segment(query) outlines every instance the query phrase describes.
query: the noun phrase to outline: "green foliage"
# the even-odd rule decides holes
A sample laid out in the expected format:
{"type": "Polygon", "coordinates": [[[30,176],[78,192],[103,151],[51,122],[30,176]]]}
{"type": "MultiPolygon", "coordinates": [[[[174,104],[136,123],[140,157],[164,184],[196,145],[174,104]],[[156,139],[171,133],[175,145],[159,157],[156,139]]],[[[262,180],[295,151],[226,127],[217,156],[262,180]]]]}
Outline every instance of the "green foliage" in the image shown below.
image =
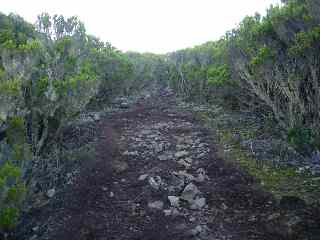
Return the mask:
{"type": "Polygon", "coordinates": [[[287,135],[288,141],[296,150],[304,154],[310,154],[311,150],[314,150],[315,146],[315,142],[316,138],[312,130],[313,129],[301,127],[290,128],[287,135]]]}
{"type": "Polygon", "coordinates": [[[13,117],[8,120],[8,123],[9,127],[7,130],[8,140],[10,144],[20,143],[24,143],[25,139],[25,132],[26,134],[24,120],[22,117],[13,117]]]}
{"type": "Polygon", "coordinates": [[[0,225],[1,229],[6,230],[12,230],[15,226],[17,223],[18,219],[20,215],[19,209],[12,207],[7,207],[9,208],[5,208],[0,211],[0,225]]]}
{"type": "MultiPolygon", "coordinates": [[[[13,79],[9,81],[2,81],[2,83],[0,79],[0,94],[4,94],[12,96],[16,96],[20,93],[22,82],[20,79],[13,79]]],[[[4,74],[3,72],[2,74],[4,74]]]]}
{"type": "Polygon", "coordinates": [[[229,79],[230,81],[230,71],[228,66],[227,65],[223,65],[221,66],[215,66],[211,67],[207,70],[208,80],[209,85],[216,86],[223,86],[229,79]]]}
{"type": "Polygon", "coordinates": [[[307,32],[301,31],[296,34],[295,43],[289,50],[290,54],[294,56],[301,55],[307,55],[310,53],[307,51],[311,50],[311,51],[316,48],[319,44],[320,40],[320,27],[318,26],[307,32]]]}
{"type": "Polygon", "coordinates": [[[0,227],[1,230],[9,230],[15,226],[18,220],[20,212],[19,208],[21,204],[25,197],[26,189],[25,185],[21,181],[21,169],[11,163],[7,162],[4,166],[0,167],[0,227]]]}
{"type": "Polygon", "coordinates": [[[258,67],[263,65],[267,60],[272,59],[273,59],[274,54],[273,54],[271,49],[267,47],[263,47],[259,49],[256,56],[252,58],[251,63],[250,61],[250,66],[254,69],[258,67]]]}

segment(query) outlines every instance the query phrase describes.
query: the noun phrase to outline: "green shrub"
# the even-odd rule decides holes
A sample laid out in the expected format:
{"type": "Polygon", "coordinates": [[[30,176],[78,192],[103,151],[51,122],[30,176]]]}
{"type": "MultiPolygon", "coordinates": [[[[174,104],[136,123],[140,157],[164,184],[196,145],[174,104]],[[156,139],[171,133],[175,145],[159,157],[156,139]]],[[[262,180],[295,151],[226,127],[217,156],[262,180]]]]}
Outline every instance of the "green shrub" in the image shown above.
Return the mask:
{"type": "Polygon", "coordinates": [[[223,65],[219,66],[215,66],[208,69],[207,73],[208,77],[208,81],[209,85],[214,86],[221,86],[225,84],[230,78],[230,74],[229,67],[226,65],[223,65]]]}
{"type": "Polygon", "coordinates": [[[0,228],[4,230],[10,230],[14,228],[19,218],[20,214],[19,209],[17,208],[12,207],[8,207],[0,210],[0,228]]]}
{"type": "Polygon", "coordinates": [[[293,147],[299,152],[303,154],[310,154],[316,147],[317,149],[316,142],[316,137],[312,130],[313,129],[302,127],[294,127],[289,130],[287,136],[289,144],[293,147]]]}

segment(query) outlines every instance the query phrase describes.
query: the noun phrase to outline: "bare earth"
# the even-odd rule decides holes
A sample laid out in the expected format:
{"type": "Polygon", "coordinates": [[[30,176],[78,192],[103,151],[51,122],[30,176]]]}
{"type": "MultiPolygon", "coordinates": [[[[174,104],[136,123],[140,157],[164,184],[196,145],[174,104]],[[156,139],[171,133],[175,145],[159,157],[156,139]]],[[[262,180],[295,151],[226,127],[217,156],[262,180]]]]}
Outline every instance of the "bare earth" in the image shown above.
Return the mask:
{"type": "Polygon", "coordinates": [[[257,239],[261,240],[284,239],[278,235],[272,235],[266,226],[266,220],[277,208],[271,195],[261,190],[255,180],[243,171],[216,157],[216,148],[213,137],[209,130],[202,127],[200,122],[195,119],[190,112],[184,112],[177,109],[176,99],[171,94],[162,94],[139,102],[126,112],[118,113],[107,119],[102,120],[99,127],[100,139],[97,145],[97,156],[95,161],[89,161],[83,164],[81,172],[74,184],[56,195],[50,204],[32,213],[30,224],[40,225],[40,228],[25,234],[25,239],[94,240],[169,240],[194,239],[227,240],[227,239],[242,240],[257,239]]]}

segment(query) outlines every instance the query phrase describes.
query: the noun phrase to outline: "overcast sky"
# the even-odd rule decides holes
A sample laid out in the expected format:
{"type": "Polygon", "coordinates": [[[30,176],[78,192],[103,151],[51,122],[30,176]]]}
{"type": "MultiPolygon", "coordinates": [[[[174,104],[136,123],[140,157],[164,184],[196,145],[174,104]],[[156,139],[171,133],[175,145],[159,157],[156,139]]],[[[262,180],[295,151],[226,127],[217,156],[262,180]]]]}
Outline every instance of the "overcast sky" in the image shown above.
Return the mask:
{"type": "Polygon", "coordinates": [[[200,44],[212,40],[216,40],[226,32],[234,27],[247,15],[252,15],[256,12],[264,14],[266,8],[272,4],[277,4],[281,0],[88,0],[0,0],[1,7],[0,11],[7,14],[13,12],[18,14],[25,18],[29,22],[34,23],[38,14],[42,12],[47,12],[51,14],[62,14],[66,16],[77,15],[85,24],[87,32],[113,44],[117,48],[124,51],[130,50],[142,52],[146,52],[163,53],[200,44]]]}

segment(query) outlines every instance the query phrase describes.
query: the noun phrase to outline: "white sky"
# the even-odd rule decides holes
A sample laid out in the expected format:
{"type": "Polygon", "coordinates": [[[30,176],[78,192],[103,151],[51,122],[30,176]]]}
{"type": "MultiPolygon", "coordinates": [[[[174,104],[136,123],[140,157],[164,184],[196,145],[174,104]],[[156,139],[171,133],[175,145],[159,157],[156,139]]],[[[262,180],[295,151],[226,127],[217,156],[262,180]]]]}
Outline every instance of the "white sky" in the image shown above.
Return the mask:
{"type": "Polygon", "coordinates": [[[226,32],[234,27],[247,15],[252,15],[256,12],[264,14],[266,8],[272,4],[277,4],[281,0],[89,0],[0,0],[1,7],[0,11],[6,14],[12,12],[16,13],[25,18],[29,22],[34,23],[38,14],[42,12],[47,12],[51,14],[62,14],[66,16],[77,15],[86,26],[87,32],[109,42],[119,49],[125,51],[130,50],[142,52],[146,52],[163,53],[197,45],[212,40],[216,40],[226,32]]]}

